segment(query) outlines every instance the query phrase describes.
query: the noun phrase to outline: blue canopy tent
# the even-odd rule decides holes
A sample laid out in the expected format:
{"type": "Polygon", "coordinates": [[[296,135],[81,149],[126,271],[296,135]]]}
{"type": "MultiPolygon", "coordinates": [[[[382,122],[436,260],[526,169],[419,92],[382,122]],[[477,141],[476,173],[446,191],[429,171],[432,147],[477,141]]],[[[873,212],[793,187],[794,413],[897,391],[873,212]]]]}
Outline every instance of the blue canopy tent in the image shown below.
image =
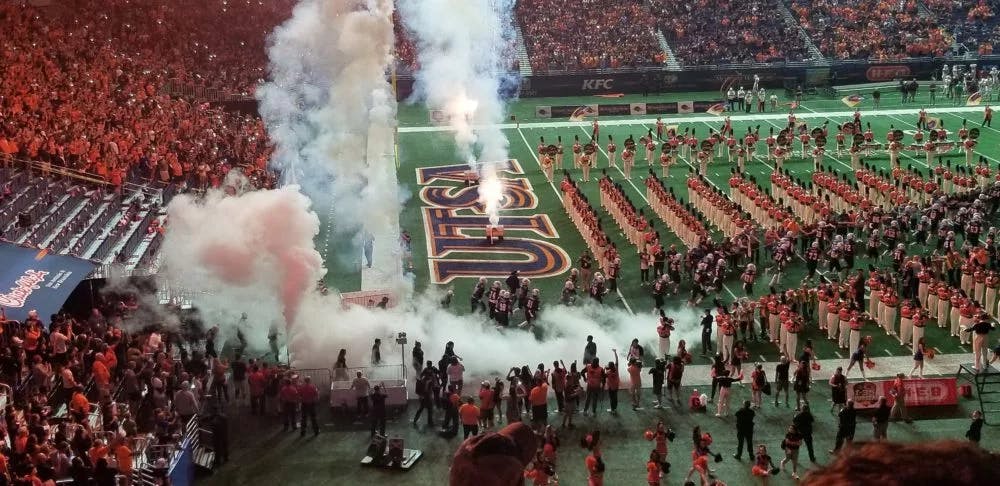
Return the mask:
{"type": "Polygon", "coordinates": [[[57,313],[73,291],[97,266],[94,262],[73,256],[52,254],[44,250],[22,247],[6,242],[0,242],[0,304],[4,309],[7,319],[23,321],[31,310],[37,310],[39,317],[46,322],[50,315],[57,313]]]}

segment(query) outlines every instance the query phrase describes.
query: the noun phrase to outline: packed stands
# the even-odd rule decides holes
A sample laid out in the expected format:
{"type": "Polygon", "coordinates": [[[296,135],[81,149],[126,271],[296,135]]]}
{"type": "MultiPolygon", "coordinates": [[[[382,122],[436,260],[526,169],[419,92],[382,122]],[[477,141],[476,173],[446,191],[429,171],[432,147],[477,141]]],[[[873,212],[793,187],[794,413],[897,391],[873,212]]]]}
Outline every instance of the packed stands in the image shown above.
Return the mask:
{"type": "Polygon", "coordinates": [[[896,1],[886,0],[793,0],[790,7],[809,36],[824,55],[840,60],[849,59],[869,59],[879,61],[927,55],[943,55],[951,44],[947,35],[939,26],[936,17],[921,13],[915,0],[896,1]]]}
{"type": "Polygon", "coordinates": [[[165,78],[178,73],[163,65],[167,57],[146,47],[136,51],[116,38],[97,35],[115,29],[102,8],[106,2],[99,2],[67,16],[10,3],[0,4],[0,14],[5,30],[0,40],[0,66],[6,74],[0,86],[0,156],[9,164],[11,159],[41,162],[42,171],[72,170],[86,173],[118,190],[128,183],[176,185],[203,188],[219,184],[231,168],[239,167],[263,185],[270,184],[270,176],[264,170],[271,150],[261,120],[252,115],[224,111],[204,103],[169,97],[159,90],[165,78]]]}
{"type": "Polygon", "coordinates": [[[407,32],[405,27],[402,23],[398,11],[393,11],[393,23],[395,39],[395,57],[397,61],[397,66],[407,69],[413,69],[417,66],[416,61],[416,48],[412,39],[407,32]]]}
{"type": "Polygon", "coordinates": [[[656,16],[662,31],[678,60],[683,65],[728,64],[785,61],[800,61],[809,57],[808,49],[796,25],[787,22],[779,12],[781,8],[779,0],[753,0],[745,2],[735,2],[711,0],[698,0],[680,4],[663,0],[653,0],[653,12],[656,16]]]}
{"type": "Polygon", "coordinates": [[[521,28],[534,72],[543,73],[553,70],[641,67],[664,64],[665,56],[654,35],[655,21],[646,3],[627,0],[582,0],[571,5],[557,0],[522,0],[517,3],[515,14],[521,28]]]}
{"type": "Polygon", "coordinates": [[[923,0],[924,5],[937,16],[941,24],[954,36],[955,42],[964,46],[967,51],[984,55],[993,54],[993,46],[1000,37],[1000,21],[997,17],[997,12],[1000,7],[1000,1],[994,0],[923,0]]]}
{"type": "Polygon", "coordinates": [[[214,353],[189,352],[178,344],[181,337],[149,325],[139,328],[131,318],[141,312],[140,295],[130,292],[101,292],[90,315],[59,314],[43,321],[38,315],[31,315],[23,322],[0,318],[3,333],[0,337],[0,402],[0,429],[5,443],[4,471],[10,484],[55,484],[56,480],[70,480],[75,484],[162,484],[155,479],[164,475],[179,441],[198,428],[197,414],[205,415],[204,402],[212,403],[210,378],[217,373],[218,361],[207,357],[214,353]]]}

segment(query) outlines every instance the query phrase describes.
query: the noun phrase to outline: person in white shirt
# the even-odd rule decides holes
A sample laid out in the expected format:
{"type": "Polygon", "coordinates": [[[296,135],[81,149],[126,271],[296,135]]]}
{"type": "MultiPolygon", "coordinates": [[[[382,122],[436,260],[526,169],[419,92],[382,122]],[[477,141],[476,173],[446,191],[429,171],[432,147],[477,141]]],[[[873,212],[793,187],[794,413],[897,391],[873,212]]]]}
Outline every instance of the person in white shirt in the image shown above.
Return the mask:
{"type": "Polygon", "coordinates": [[[451,362],[446,369],[446,373],[448,378],[449,386],[454,386],[458,394],[461,395],[463,387],[463,382],[465,367],[462,365],[457,357],[452,357],[451,362]]]}

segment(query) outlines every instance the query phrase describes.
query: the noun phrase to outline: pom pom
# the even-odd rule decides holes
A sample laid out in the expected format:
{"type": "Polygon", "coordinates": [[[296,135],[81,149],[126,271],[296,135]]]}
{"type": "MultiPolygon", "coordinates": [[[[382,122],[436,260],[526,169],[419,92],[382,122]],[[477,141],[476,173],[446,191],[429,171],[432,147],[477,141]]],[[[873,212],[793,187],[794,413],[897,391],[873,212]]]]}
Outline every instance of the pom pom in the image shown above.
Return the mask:
{"type": "Polygon", "coordinates": [[[655,435],[652,430],[646,430],[644,434],[644,436],[647,441],[651,441],[654,439],[655,435]]]}

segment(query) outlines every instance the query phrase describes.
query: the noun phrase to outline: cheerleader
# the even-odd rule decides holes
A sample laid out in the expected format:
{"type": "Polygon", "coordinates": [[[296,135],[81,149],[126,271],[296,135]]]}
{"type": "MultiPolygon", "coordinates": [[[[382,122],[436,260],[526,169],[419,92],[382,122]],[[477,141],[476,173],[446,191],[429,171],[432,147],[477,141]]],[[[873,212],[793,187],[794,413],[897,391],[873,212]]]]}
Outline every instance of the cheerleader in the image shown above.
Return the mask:
{"type": "Polygon", "coordinates": [[[803,439],[801,434],[797,430],[795,425],[790,425],[781,446],[785,452],[785,457],[780,463],[780,470],[783,471],[786,463],[792,462],[792,480],[799,480],[797,473],[799,450],[803,439]]]}
{"type": "Polygon", "coordinates": [[[600,432],[595,430],[582,439],[581,444],[584,448],[589,450],[590,454],[585,459],[585,465],[587,470],[588,478],[587,486],[604,486],[603,478],[605,467],[600,448],[600,432]]]}
{"type": "Polygon", "coordinates": [[[665,358],[670,356],[670,337],[671,333],[674,329],[674,323],[673,319],[666,317],[663,310],[660,308],[657,329],[659,349],[659,356],[665,358]]]}
{"type": "Polygon", "coordinates": [[[765,444],[759,444],[757,448],[754,464],[751,470],[753,476],[759,478],[761,486],[767,486],[769,478],[775,468],[772,458],[767,454],[767,450],[765,444]]]}
{"type": "Polygon", "coordinates": [[[564,148],[561,140],[561,136],[557,136],[557,147],[556,156],[554,160],[554,167],[558,170],[562,170],[564,163],[564,148]]]}
{"type": "Polygon", "coordinates": [[[664,474],[668,474],[670,470],[670,464],[667,460],[668,456],[668,441],[672,441],[675,435],[671,429],[667,428],[662,420],[659,420],[654,431],[646,431],[645,438],[651,441],[655,441],[655,448],[653,452],[657,455],[659,470],[664,474]]]}
{"type": "Polygon", "coordinates": [[[540,162],[542,167],[543,172],[548,182],[553,182],[553,172],[554,174],[553,160],[551,156],[545,153],[542,157],[540,162]]]}
{"type": "Polygon", "coordinates": [[[622,152],[623,171],[626,179],[629,179],[631,171],[634,165],[634,152],[627,148],[622,152]]]}
{"type": "Polygon", "coordinates": [[[867,346],[871,340],[871,336],[866,336],[852,353],[848,369],[846,370],[845,375],[849,373],[854,366],[858,365],[862,377],[867,381],[864,370],[866,361],[868,356],[867,353],[867,346]]]}
{"type": "Polygon", "coordinates": [[[647,482],[649,486],[657,486],[661,485],[661,480],[663,473],[660,465],[660,456],[655,450],[651,451],[649,459],[646,464],[647,478],[647,482]]]}
{"type": "MultiPolygon", "coordinates": [[[[706,486],[710,484],[708,479],[710,471],[708,464],[708,458],[711,453],[709,449],[712,439],[710,434],[706,433],[699,436],[692,453],[692,465],[685,479],[685,482],[689,481],[694,472],[699,474],[702,485],[706,486]]],[[[699,435],[700,429],[695,427],[695,436],[699,435]]],[[[721,455],[717,458],[721,459],[721,455]]]]}
{"type": "Polygon", "coordinates": [[[582,182],[589,182],[589,178],[591,166],[591,156],[585,153],[578,158],[578,163],[583,172],[582,182]]]}

